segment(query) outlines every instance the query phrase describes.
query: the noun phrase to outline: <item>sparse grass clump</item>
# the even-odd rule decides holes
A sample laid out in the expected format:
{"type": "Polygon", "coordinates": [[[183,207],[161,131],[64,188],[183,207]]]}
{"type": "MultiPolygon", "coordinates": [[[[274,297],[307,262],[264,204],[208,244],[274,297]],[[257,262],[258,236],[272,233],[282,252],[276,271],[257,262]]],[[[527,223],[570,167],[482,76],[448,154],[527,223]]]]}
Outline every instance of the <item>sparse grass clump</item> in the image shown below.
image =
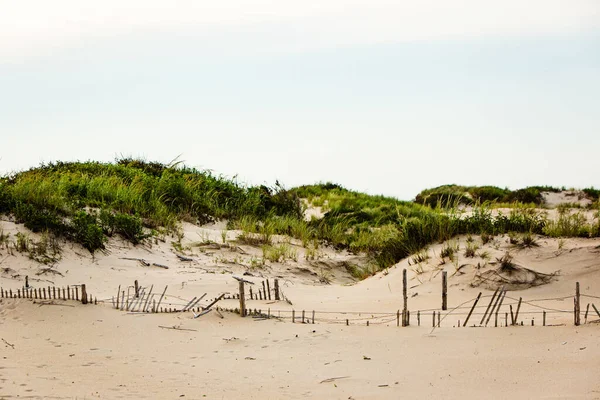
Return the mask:
{"type": "Polygon", "coordinates": [[[453,259],[455,254],[459,249],[459,246],[457,242],[456,243],[452,242],[447,242],[442,248],[440,252],[440,257],[445,258],[453,259]]]}
{"type": "Polygon", "coordinates": [[[275,263],[282,262],[289,260],[297,261],[297,250],[293,248],[290,244],[284,243],[280,243],[274,246],[268,245],[264,245],[262,248],[263,255],[263,259],[268,260],[275,263]]]}
{"type": "Polygon", "coordinates": [[[464,256],[470,258],[471,258],[475,257],[478,247],[475,245],[471,243],[468,243],[466,247],[465,246],[464,256]]]}
{"type": "Polygon", "coordinates": [[[538,247],[539,245],[536,239],[531,233],[527,232],[522,235],[521,240],[521,246],[525,248],[538,247]]]}
{"type": "Polygon", "coordinates": [[[411,260],[412,264],[420,264],[428,261],[430,257],[429,252],[427,248],[425,248],[413,255],[411,260]]]}
{"type": "Polygon", "coordinates": [[[509,272],[515,269],[516,265],[517,264],[514,264],[512,255],[508,252],[506,252],[502,257],[496,258],[497,261],[500,267],[500,270],[504,272],[509,272]]]}

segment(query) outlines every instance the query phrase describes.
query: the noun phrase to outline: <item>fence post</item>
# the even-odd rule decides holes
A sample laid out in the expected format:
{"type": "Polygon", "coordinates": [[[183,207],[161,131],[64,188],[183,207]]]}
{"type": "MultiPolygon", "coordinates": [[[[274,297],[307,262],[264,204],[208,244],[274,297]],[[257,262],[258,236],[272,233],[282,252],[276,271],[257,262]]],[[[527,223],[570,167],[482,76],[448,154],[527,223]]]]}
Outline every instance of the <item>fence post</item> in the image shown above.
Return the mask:
{"type": "Polygon", "coordinates": [[[271,292],[269,280],[268,278],[266,282],[267,288],[268,300],[271,300],[271,292]]]}
{"type": "Polygon", "coordinates": [[[447,310],[447,272],[443,270],[442,275],[442,310],[447,310]]]}
{"type": "Polygon", "coordinates": [[[499,288],[498,287],[492,296],[492,297],[482,318],[479,325],[482,325],[485,320],[489,310],[492,305],[499,290],[499,288]]]}
{"type": "Polygon", "coordinates": [[[503,287],[500,292],[496,298],[495,302],[490,311],[488,317],[486,321],[485,326],[487,326],[492,315],[501,298],[504,291],[503,287]]]}
{"type": "Polygon", "coordinates": [[[278,301],[280,300],[279,283],[278,279],[274,279],[274,284],[275,296],[275,300],[278,301]]]}
{"type": "Polygon", "coordinates": [[[241,318],[246,316],[245,297],[244,286],[244,282],[240,280],[239,283],[239,292],[240,310],[240,314],[241,318]]]}
{"type": "Polygon", "coordinates": [[[407,270],[403,268],[403,306],[402,325],[403,327],[407,326],[406,320],[407,318],[407,270]]]}
{"type": "Polygon", "coordinates": [[[477,297],[466,319],[463,324],[463,327],[467,326],[468,321],[470,318],[480,298],[482,294],[481,292],[480,292],[477,297]]]}
{"type": "Polygon", "coordinates": [[[88,299],[87,295],[86,286],[87,285],[83,284],[81,286],[81,300],[82,304],[86,304],[88,303],[88,299]]]}
{"type": "Polygon", "coordinates": [[[160,308],[160,304],[165,294],[168,287],[168,285],[166,285],[164,290],[156,306],[156,309],[157,311],[159,306],[160,308]]]}
{"type": "Polygon", "coordinates": [[[418,310],[417,315],[418,326],[420,326],[420,310],[418,310]]]}
{"type": "Polygon", "coordinates": [[[574,322],[576,326],[580,325],[580,287],[579,282],[576,282],[575,301],[575,311],[574,309],[575,315],[574,322]]]}
{"type": "Polygon", "coordinates": [[[139,287],[138,280],[135,280],[134,283],[135,293],[135,297],[138,298],[139,296],[139,287]]]}
{"type": "Polygon", "coordinates": [[[436,311],[433,311],[432,318],[432,327],[435,328],[435,319],[436,311]]]}
{"type": "Polygon", "coordinates": [[[544,309],[543,314],[543,326],[546,326],[546,312],[544,309]]]}
{"type": "Polygon", "coordinates": [[[500,301],[497,308],[496,307],[495,316],[495,325],[497,328],[498,323],[497,322],[498,318],[498,314],[502,305],[504,299],[506,295],[506,291],[503,291],[503,292],[500,298],[500,301]]]}
{"type": "Polygon", "coordinates": [[[515,324],[519,325],[518,324],[518,315],[519,313],[522,300],[522,297],[520,297],[519,300],[517,307],[517,309],[515,313],[515,324]]]}

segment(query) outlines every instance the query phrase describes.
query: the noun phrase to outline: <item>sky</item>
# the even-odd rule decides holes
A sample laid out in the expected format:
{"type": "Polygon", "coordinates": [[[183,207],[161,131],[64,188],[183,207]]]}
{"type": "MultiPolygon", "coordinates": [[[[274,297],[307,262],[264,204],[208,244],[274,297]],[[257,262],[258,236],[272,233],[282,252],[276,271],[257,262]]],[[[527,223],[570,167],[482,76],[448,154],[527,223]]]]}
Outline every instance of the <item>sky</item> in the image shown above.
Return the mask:
{"type": "Polygon", "coordinates": [[[188,165],[253,184],[273,184],[277,180],[288,187],[319,182],[335,182],[351,189],[409,200],[424,189],[444,184],[493,185],[515,189],[531,185],[549,185],[581,188],[600,185],[600,2],[596,0],[510,0],[498,1],[476,0],[318,0],[234,0],[206,1],[104,0],[96,3],[77,0],[0,0],[0,173],[5,174],[52,161],[88,160],[111,161],[121,156],[168,162],[178,157],[188,165]]]}

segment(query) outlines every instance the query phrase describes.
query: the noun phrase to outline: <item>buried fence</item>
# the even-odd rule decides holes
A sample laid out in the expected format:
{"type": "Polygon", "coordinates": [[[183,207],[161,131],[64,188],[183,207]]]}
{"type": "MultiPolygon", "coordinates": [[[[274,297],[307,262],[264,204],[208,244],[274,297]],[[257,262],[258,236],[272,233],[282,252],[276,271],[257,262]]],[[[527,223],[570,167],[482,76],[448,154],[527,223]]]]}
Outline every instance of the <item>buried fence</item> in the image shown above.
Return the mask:
{"type": "Polygon", "coordinates": [[[49,286],[40,288],[36,288],[29,286],[27,276],[26,278],[26,285],[21,288],[16,290],[0,288],[0,298],[26,299],[43,300],[70,300],[79,301],[83,304],[96,304],[99,302],[95,297],[88,293],[85,284],[77,285],[71,285],[64,287],[49,286]]]}
{"type": "Polygon", "coordinates": [[[242,317],[250,316],[256,319],[269,319],[273,318],[294,323],[313,324],[317,323],[355,325],[392,325],[401,326],[420,325],[428,326],[430,322],[433,329],[443,326],[461,327],[474,326],[497,326],[535,325],[537,317],[538,325],[547,326],[550,321],[559,319],[560,324],[564,326],[564,318],[553,318],[562,315],[573,313],[573,324],[578,325],[584,323],[600,321],[591,319],[597,315],[600,319],[600,312],[594,303],[588,302],[583,312],[580,299],[600,299],[600,297],[581,293],[579,282],[576,283],[575,295],[551,298],[527,300],[510,296],[510,292],[503,287],[496,289],[492,295],[484,295],[480,292],[477,297],[449,309],[448,304],[447,276],[442,273],[442,300],[440,309],[421,309],[414,312],[409,310],[406,271],[403,270],[403,308],[395,312],[331,311],[280,309],[268,307],[266,310],[248,307],[248,301],[270,301],[259,305],[264,307],[275,303],[293,305],[280,288],[278,278],[271,281],[267,279],[257,283],[233,276],[239,283],[239,293],[223,293],[211,299],[206,299],[206,293],[188,300],[166,295],[168,286],[161,290],[155,290],[153,285],[149,287],[140,286],[137,280],[125,290],[119,286],[116,295],[106,299],[99,300],[87,293],[85,284],[62,287],[51,286],[39,288],[30,287],[26,276],[25,286],[17,290],[0,288],[0,298],[21,298],[47,300],[71,300],[80,301],[84,304],[112,303],[113,308],[131,313],[156,313],[193,312],[195,319],[213,310],[213,306],[222,300],[239,300],[239,307],[215,307],[218,314],[222,311],[237,313],[242,317]],[[573,309],[563,309],[544,307],[538,303],[553,301],[563,301],[573,298],[573,309]],[[200,305],[201,300],[209,301],[209,305],[200,305]],[[524,304],[528,309],[521,309],[524,304]]]}

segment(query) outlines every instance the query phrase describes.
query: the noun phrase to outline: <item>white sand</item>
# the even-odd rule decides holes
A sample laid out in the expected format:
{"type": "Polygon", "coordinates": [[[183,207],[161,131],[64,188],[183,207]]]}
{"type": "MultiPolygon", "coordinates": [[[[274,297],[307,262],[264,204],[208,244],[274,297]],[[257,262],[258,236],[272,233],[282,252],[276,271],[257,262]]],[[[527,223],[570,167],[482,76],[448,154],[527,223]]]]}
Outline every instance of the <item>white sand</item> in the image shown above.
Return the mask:
{"type": "MultiPolygon", "coordinates": [[[[582,294],[600,295],[600,239],[566,239],[559,250],[559,240],[539,238],[540,247],[516,250],[502,236],[480,249],[489,252],[490,263],[509,249],[518,264],[543,273],[561,273],[548,285],[508,293],[500,315],[501,326],[508,308],[519,296],[526,300],[560,298],[523,305],[519,318],[526,326],[493,328],[494,318],[487,328],[453,328],[464,317],[464,308],[451,313],[432,334],[430,310],[423,313],[421,327],[416,327],[416,310],[440,309],[442,268],[449,273],[449,309],[475,298],[480,291],[487,297],[493,292],[485,287],[470,287],[475,275],[495,267],[478,258],[463,257],[467,237],[461,237],[458,261],[439,265],[440,245],[432,246],[428,263],[408,266],[409,260],[354,285],[348,274],[338,269],[341,262],[361,262],[356,256],[321,248],[320,263],[309,263],[298,246],[298,261],[272,264],[259,268],[248,268],[251,257],[259,257],[262,251],[245,246],[191,248],[185,252],[197,260],[189,264],[177,260],[170,242],[134,247],[116,239],[109,242],[109,254],[91,255],[77,246],[66,244],[61,259],[54,267],[55,273],[36,274],[45,268],[22,254],[0,249],[0,286],[15,290],[23,286],[26,274],[32,286],[86,284],[88,291],[107,303],[95,306],[58,301],[53,306],[27,300],[2,300],[0,308],[0,398],[232,398],[330,398],[334,399],[425,398],[572,398],[589,399],[600,398],[600,384],[595,373],[600,365],[599,323],[574,328],[572,311],[575,282],[580,281],[582,294]],[[256,276],[246,277],[259,283],[262,277],[278,277],[293,306],[284,302],[248,301],[248,307],[285,313],[284,320],[256,320],[225,312],[223,320],[213,312],[194,320],[191,313],[134,315],[111,309],[110,297],[137,279],[143,287],[155,286],[155,291],[169,285],[165,303],[180,306],[195,296],[208,293],[203,305],[222,292],[237,293],[237,282],[230,275],[247,271],[256,276]],[[409,300],[413,326],[398,329],[393,314],[402,307],[402,271],[408,268],[409,300]],[[293,324],[286,311],[316,310],[317,324],[293,324]],[[170,266],[169,270],[141,265],[121,257],[136,257],[170,266]],[[541,327],[541,310],[536,305],[568,312],[547,314],[547,323],[561,326],[541,327]],[[191,329],[195,331],[163,329],[161,325],[191,329]],[[323,284],[323,276],[332,281],[331,285],[323,284]],[[384,318],[378,318],[377,312],[390,314],[384,318]],[[345,318],[351,319],[351,326],[345,326],[345,318]],[[537,326],[529,326],[533,317],[537,326]]],[[[185,224],[184,246],[205,237],[220,243],[222,226],[200,228],[185,224]]],[[[1,220],[0,227],[13,235],[25,228],[1,220]]],[[[600,308],[600,300],[582,297],[582,308],[592,301],[600,308]]],[[[221,307],[237,307],[235,299],[219,302],[221,307]]],[[[230,241],[237,232],[227,232],[230,241]]],[[[469,323],[479,323],[477,314],[469,323]]],[[[489,296],[479,303],[487,306],[489,296]]]]}

